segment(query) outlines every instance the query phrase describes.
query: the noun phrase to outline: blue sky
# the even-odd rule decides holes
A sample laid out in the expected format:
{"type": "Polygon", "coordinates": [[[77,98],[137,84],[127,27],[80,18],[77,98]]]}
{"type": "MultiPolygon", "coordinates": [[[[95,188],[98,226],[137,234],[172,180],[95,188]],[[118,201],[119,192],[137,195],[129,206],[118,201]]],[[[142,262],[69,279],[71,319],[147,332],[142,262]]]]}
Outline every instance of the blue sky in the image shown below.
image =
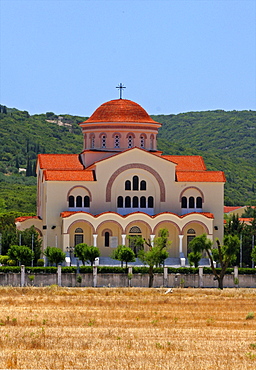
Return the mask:
{"type": "Polygon", "coordinates": [[[132,0],[91,0],[0,0],[0,35],[1,39],[0,102],[6,106],[28,111],[32,114],[52,111],[58,114],[68,113],[73,115],[88,116],[102,103],[119,97],[116,87],[120,82],[126,86],[123,97],[137,102],[151,114],[169,114],[193,111],[221,109],[226,110],[256,110],[256,0],[169,0],[164,1],[132,0]]]}

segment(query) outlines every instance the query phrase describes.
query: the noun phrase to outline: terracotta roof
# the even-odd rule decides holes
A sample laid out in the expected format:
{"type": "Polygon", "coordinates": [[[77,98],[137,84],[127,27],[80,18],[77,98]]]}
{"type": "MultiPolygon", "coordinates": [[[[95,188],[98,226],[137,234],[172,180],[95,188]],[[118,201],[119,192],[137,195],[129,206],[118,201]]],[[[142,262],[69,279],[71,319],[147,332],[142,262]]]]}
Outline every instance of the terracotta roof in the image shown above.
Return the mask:
{"type": "Polygon", "coordinates": [[[143,108],[138,104],[132,101],[124,99],[118,99],[116,100],[112,100],[102,104],[101,106],[97,108],[93,114],[86,121],[81,123],[82,124],[102,122],[129,122],[158,124],[160,126],[161,124],[153,120],[143,108]]]}
{"type": "Polygon", "coordinates": [[[247,223],[251,223],[253,220],[253,218],[239,218],[239,221],[242,222],[247,223]]]}
{"type": "Polygon", "coordinates": [[[235,210],[242,208],[242,206],[224,206],[224,213],[228,213],[235,210]]]}
{"type": "Polygon", "coordinates": [[[178,183],[179,182],[226,182],[224,172],[220,171],[176,171],[176,175],[178,183]]]}
{"type": "Polygon", "coordinates": [[[176,170],[183,171],[201,171],[206,170],[206,167],[203,158],[200,156],[188,156],[168,155],[162,155],[161,157],[177,164],[176,170]]]}
{"type": "Polygon", "coordinates": [[[39,219],[38,216],[22,216],[17,218],[16,217],[15,222],[21,222],[25,221],[29,219],[39,219]]]}
{"type": "Polygon", "coordinates": [[[79,156],[76,154],[39,154],[38,156],[38,160],[40,168],[44,169],[53,170],[83,170],[83,166],[80,162],[79,160],[79,156]]]}
{"type": "Polygon", "coordinates": [[[54,170],[45,170],[44,172],[45,180],[48,181],[94,181],[94,176],[93,171],[89,170],[84,170],[80,171],[72,170],[70,171],[66,170],[62,171],[54,170]]]}

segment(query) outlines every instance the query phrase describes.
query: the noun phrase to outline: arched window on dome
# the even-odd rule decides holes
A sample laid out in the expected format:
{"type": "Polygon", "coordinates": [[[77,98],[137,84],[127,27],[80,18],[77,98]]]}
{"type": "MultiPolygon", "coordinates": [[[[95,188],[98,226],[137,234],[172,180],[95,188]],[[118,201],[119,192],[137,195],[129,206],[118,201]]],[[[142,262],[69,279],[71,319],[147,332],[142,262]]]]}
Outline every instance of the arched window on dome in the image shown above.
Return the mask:
{"type": "Polygon", "coordinates": [[[143,150],[145,147],[145,138],[142,134],[140,137],[140,146],[143,150]]]}
{"type": "Polygon", "coordinates": [[[133,146],[133,137],[134,136],[130,135],[128,137],[128,148],[132,148],[133,146]]]}
{"type": "Polygon", "coordinates": [[[90,136],[90,145],[91,149],[94,149],[95,147],[95,135],[94,134],[90,136]]]}
{"type": "Polygon", "coordinates": [[[101,147],[102,149],[106,148],[106,135],[102,135],[101,138],[101,147]]]}
{"type": "Polygon", "coordinates": [[[150,137],[150,150],[153,150],[154,148],[154,137],[153,133],[150,137]]]}
{"type": "Polygon", "coordinates": [[[114,137],[114,148],[120,148],[120,137],[117,133],[114,137]]]}

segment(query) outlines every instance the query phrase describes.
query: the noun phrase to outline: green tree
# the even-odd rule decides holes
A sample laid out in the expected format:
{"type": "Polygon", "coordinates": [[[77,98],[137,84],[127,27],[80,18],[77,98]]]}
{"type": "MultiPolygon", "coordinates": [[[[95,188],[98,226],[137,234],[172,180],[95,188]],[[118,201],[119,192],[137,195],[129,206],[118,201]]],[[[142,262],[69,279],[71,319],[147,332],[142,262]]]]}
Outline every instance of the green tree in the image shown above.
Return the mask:
{"type": "Polygon", "coordinates": [[[223,281],[225,273],[229,265],[233,263],[236,259],[236,257],[240,247],[240,241],[237,235],[225,235],[224,238],[222,247],[218,239],[217,242],[217,248],[213,248],[213,242],[207,238],[206,234],[204,234],[194,238],[189,244],[192,249],[192,252],[197,253],[201,253],[205,251],[210,261],[211,268],[216,279],[217,279],[219,288],[223,290],[223,281]],[[214,260],[220,264],[220,272],[217,271],[214,265],[214,260]]]}
{"type": "Polygon", "coordinates": [[[100,255],[100,253],[99,248],[93,246],[89,246],[85,243],[80,243],[75,246],[75,255],[81,260],[84,265],[85,263],[86,262],[90,262],[92,267],[96,257],[97,259],[100,255]]]}
{"type": "Polygon", "coordinates": [[[7,253],[7,254],[11,260],[15,260],[17,264],[18,261],[20,263],[18,264],[29,266],[27,265],[31,265],[31,262],[34,255],[32,251],[29,247],[25,246],[12,245],[9,249],[7,253]]]}
{"type": "Polygon", "coordinates": [[[124,245],[119,245],[113,252],[111,256],[114,259],[121,261],[121,265],[123,268],[123,262],[125,262],[126,264],[126,269],[127,267],[127,263],[129,262],[134,262],[135,260],[135,254],[133,250],[129,247],[127,247],[124,245]]]}
{"type": "Polygon", "coordinates": [[[58,264],[63,262],[64,260],[65,262],[66,255],[61,249],[56,247],[51,247],[49,246],[45,249],[44,254],[48,259],[50,263],[58,265],[58,264]]]}
{"type": "Polygon", "coordinates": [[[34,256],[34,259],[37,260],[40,258],[41,254],[41,252],[42,242],[38,232],[36,230],[34,226],[30,226],[32,227],[26,229],[23,231],[18,231],[18,239],[22,240],[21,241],[21,244],[25,245],[31,249],[31,251],[33,247],[34,256]]]}
{"type": "MultiPolygon", "coordinates": [[[[194,265],[195,269],[196,268],[199,266],[199,262],[202,257],[202,253],[198,251],[196,252],[192,251],[192,252],[188,254],[188,259],[191,267],[192,266],[194,265]]],[[[189,248],[191,248],[190,246],[190,242],[189,244],[189,248]]]]}
{"type": "Polygon", "coordinates": [[[252,250],[251,256],[255,264],[256,262],[256,246],[254,246],[252,250]]]}
{"type": "Polygon", "coordinates": [[[157,267],[164,264],[164,261],[168,256],[167,248],[171,243],[168,239],[169,234],[167,229],[160,229],[160,233],[158,237],[154,239],[154,246],[147,244],[149,246],[149,250],[147,252],[143,249],[140,250],[138,255],[139,257],[144,263],[149,265],[149,287],[153,287],[154,273],[154,267],[157,267]]]}

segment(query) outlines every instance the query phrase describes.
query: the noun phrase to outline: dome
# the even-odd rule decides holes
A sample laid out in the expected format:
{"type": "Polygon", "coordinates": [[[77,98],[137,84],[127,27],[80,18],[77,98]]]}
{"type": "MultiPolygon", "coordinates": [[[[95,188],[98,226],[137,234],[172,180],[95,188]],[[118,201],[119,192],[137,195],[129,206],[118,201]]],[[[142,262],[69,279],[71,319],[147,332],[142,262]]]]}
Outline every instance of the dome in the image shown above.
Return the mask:
{"type": "Polygon", "coordinates": [[[138,104],[130,100],[124,99],[115,99],[117,100],[112,100],[102,104],[100,107],[98,107],[95,111],[85,123],[108,122],[125,122],[144,123],[159,124],[158,122],[154,121],[142,107],[138,104]]]}

